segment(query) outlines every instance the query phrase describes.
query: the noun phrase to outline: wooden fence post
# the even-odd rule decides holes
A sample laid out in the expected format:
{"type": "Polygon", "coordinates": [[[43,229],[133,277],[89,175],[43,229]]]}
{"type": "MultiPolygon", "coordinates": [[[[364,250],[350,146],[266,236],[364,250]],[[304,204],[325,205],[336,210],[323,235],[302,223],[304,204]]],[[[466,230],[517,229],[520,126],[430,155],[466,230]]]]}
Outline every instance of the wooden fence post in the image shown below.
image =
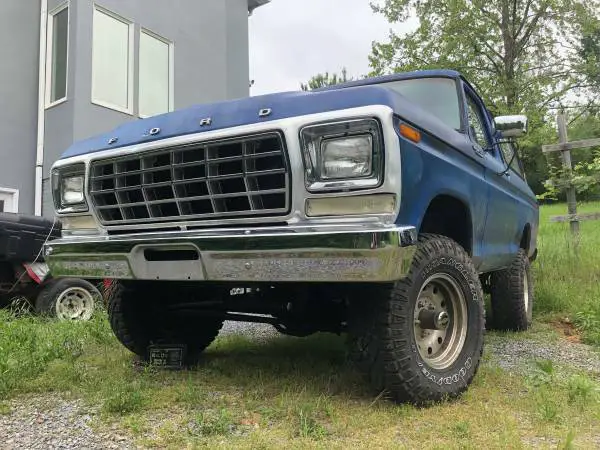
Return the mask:
{"type": "Polygon", "coordinates": [[[559,144],[542,145],[542,149],[543,153],[547,153],[560,151],[562,155],[563,165],[566,170],[566,174],[570,180],[566,192],[568,207],[568,214],[565,216],[555,216],[550,218],[550,222],[564,222],[569,221],[571,232],[575,240],[575,251],[579,243],[579,233],[580,231],[579,222],[587,220],[600,220],[600,213],[577,214],[576,190],[572,183],[572,171],[571,150],[578,149],[590,149],[600,145],[600,138],[587,139],[571,142],[568,141],[567,128],[567,118],[563,111],[557,117],[557,121],[559,137],[559,144]]]}
{"type": "MultiPolygon", "coordinates": [[[[573,235],[578,241],[579,233],[579,222],[576,216],[577,212],[576,189],[572,184],[569,184],[566,191],[568,209],[568,213],[571,217],[570,224],[570,228],[573,235]]],[[[565,113],[560,113],[557,117],[558,130],[559,136],[559,144],[568,144],[567,123],[567,119],[565,113]]],[[[569,179],[569,183],[572,176],[572,168],[571,153],[569,149],[566,148],[562,150],[563,165],[566,170],[566,173],[569,179]]]]}

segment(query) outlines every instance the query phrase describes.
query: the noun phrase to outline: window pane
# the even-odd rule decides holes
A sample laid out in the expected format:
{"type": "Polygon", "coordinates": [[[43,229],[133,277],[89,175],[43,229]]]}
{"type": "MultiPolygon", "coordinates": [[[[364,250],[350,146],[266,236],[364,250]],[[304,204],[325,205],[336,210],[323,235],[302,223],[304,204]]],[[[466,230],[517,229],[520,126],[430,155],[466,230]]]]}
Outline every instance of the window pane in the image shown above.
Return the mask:
{"type": "Polygon", "coordinates": [[[140,50],[139,97],[139,110],[141,116],[150,116],[164,113],[169,111],[169,96],[170,92],[169,67],[170,63],[169,58],[170,49],[168,44],[146,33],[142,33],[140,39],[140,50]]]}
{"type": "Polygon", "coordinates": [[[460,119],[460,112],[458,94],[455,80],[445,78],[423,78],[419,79],[402,80],[385,84],[406,97],[410,100],[436,116],[449,126],[457,130],[461,128],[460,119]]]}
{"type": "Polygon", "coordinates": [[[51,57],[52,67],[50,93],[50,101],[54,102],[66,97],[67,81],[67,65],[68,43],[68,8],[66,8],[52,16],[52,52],[51,57]]]}
{"type": "Polygon", "coordinates": [[[510,164],[512,162],[514,153],[514,152],[512,147],[510,143],[504,142],[500,144],[500,148],[501,148],[503,154],[503,158],[506,164],[510,164]]]}
{"type": "Polygon", "coordinates": [[[93,99],[105,103],[125,109],[129,109],[129,105],[130,43],[129,24],[108,15],[95,9],[94,14],[93,37],[93,99]]]}
{"type": "Polygon", "coordinates": [[[483,149],[487,149],[490,145],[488,141],[483,119],[482,120],[481,112],[478,107],[470,97],[468,99],[468,112],[469,124],[471,131],[478,145],[483,149]]]}
{"type": "Polygon", "coordinates": [[[500,144],[500,145],[505,163],[508,165],[510,164],[510,168],[520,175],[523,175],[521,168],[519,159],[512,144],[508,142],[504,142],[500,144]]]}

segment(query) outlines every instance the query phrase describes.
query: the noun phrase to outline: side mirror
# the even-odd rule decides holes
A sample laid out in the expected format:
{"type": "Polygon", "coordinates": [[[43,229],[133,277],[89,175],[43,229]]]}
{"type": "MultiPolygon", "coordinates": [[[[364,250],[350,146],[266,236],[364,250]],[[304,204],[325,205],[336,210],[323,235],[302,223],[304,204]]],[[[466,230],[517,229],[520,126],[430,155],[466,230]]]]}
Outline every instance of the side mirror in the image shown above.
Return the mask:
{"type": "Polygon", "coordinates": [[[494,119],[496,130],[501,132],[503,138],[518,138],[523,136],[527,133],[528,129],[528,118],[524,115],[513,115],[509,116],[499,116],[494,119]]]}

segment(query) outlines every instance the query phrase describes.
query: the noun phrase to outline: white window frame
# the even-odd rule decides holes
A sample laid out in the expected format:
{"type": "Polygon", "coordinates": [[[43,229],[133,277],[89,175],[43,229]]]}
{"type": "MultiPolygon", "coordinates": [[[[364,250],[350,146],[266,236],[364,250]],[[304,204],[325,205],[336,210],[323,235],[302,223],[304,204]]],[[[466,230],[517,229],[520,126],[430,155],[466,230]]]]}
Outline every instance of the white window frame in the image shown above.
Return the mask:
{"type": "MultiPolygon", "coordinates": [[[[162,42],[168,45],[169,53],[169,69],[169,80],[168,93],[169,97],[168,106],[168,112],[172,112],[174,109],[174,74],[175,70],[174,61],[174,49],[175,47],[173,42],[146,28],[141,27],[140,32],[140,49],[141,47],[141,34],[145,34],[162,42]]],[[[140,114],[140,101],[141,95],[140,90],[141,84],[139,80],[141,75],[138,73],[137,87],[138,99],[138,116],[141,118],[147,118],[151,116],[140,114]]],[[[138,57],[139,59],[140,52],[138,48],[138,57]]]]}
{"type": "Polygon", "coordinates": [[[96,105],[127,114],[133,115],[134,107],[134,88],[135,46],[135,26],[133,22],[95,3],[93,4],[93,14],[97,11],[119,21],[128,26],[129,32],[129,45],[128,54],[129,58],[128,65],[128,107],[124,108],[95,98],[94,87],[94,59],[93,55],[94,49],[93,40],[93,36],[95,24],[93,19],[92,32],[92,89],[91,102],[96,105]]]}
{"type": "Polygon", "coordinates": [[[67,101],[68,97],[69,79],[70,28],[71,24],[71,15],[70,0],[68,0],[47,13],[47,31],[46,54],[46,65],[45,108],[48,109],[63,103],[67,101]],[[65,97],[52,101],[51,97],[52,93],[52,67],[54,54],[53,50],[54,28],[54,16],[66,9],[68,10],[67,41],[66,77],[65,97]]]}
{"type": "Polygon", "coordinates": [[[0,193],[3,194],[7,194],[11,196],[12,197],[14,213],[18,213],[19,211],[19,190],[15,189],[7,188],[0,187],[0,193]]]}

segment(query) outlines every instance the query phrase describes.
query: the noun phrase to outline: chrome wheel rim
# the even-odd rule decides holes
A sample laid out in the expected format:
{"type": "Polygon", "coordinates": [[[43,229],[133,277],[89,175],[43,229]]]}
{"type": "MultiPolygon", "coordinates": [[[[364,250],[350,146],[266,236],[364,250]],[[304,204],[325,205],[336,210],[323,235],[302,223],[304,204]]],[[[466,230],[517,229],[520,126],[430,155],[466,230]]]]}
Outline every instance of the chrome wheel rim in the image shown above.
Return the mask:
{"type": "Polygon", "coordinates": [[[416,301],[414,311],[414,336],[419,354],[429,367],[438,370],[443,370],[451,366],[459,357],[466,341],[467,331],[467,305],[464,293],[456,281],[450,276],[446,274],[435,274],[427,279],[423,284],[416,301]]]}
{"type": "Polygon", "coordinates": [[[94,299],[92,293],[83,288],[77,287],[72,287],[63,291],[59,296],[56,302],[55,309],[57,318],[61,320],[67,320],[71,321],[76,320],[89,320],[93,314],[94,308],[94,299]]]}

